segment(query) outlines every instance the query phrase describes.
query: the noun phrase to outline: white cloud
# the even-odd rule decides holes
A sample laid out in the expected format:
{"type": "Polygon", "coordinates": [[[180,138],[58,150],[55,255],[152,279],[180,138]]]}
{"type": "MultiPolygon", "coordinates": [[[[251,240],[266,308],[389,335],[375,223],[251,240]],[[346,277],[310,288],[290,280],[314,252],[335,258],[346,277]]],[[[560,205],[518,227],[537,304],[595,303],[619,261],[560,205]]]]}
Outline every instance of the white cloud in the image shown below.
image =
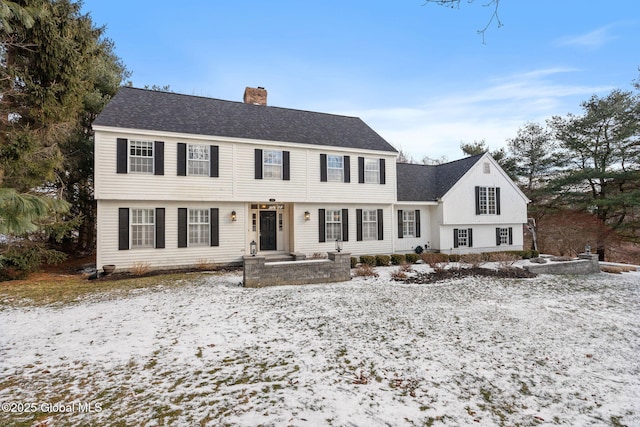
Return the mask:
{"type": "Polygon", "coordinates": [[[408,107],[365,109],[342,113],[360,117],[389,142],[419,160],[424,156],[435,157],[445,156],[451,160],[461,157],[460,143],[484,139],[492,150],[506,145],[506,140],[515,136],[519,128],[527,121],[542,122],[554,115],[561,115],[579,110],[580,102],[595,93],[607,91],[613,87],[573,85],[559,82],[559,75],[579,71],[565,68],[549,68],[491,79],[481,88],[482,82],[472,88],[461,88],[457,92],[444,94],[418,105],[408,107]]]}
{"type": "Polygon", "coordinates": [[[555,46],[573,46],[591,49],[596,49],[601,47],[611,40],[617,38],[610,34],[611,26],[605,26],[587,33],[579,35],[563,37],[555,41],[555,46]]]}

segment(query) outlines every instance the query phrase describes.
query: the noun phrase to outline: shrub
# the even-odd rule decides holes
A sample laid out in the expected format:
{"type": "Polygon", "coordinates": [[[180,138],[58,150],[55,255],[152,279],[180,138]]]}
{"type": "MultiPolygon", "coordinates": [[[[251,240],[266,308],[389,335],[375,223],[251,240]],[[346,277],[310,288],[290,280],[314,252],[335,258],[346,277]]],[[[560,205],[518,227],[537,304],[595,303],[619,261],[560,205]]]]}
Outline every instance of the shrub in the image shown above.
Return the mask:
{"type": "Polygon", "coordinates": [[[422,246],[418,245],[415,249],[415,253],[419,255],[419,254],[423,253],[424,250],[422,246]]]}
{"type": "Polygon", "coordinates": [[[510,268],[517,260],[522,259],[517,255],[512,253],[502,252],[491,253],[491,260],[498,263],[498,268],[502,270],[510,268]]]}
{"type": "Polygon", "coordinates": [[[407,263],[413,264],[417,262],[420,258],[420,255],[419,255],[415,253],[409,253],[405,254],[405,259],[407,263]]]}
{"type": "Polygon", "coordinates": [[[309,256],[309,259],[314,260],[326,259],[327,258],[327,254],[322,252],[315,252],[309,256]]]}
{"type": "Polygon", "coordinates": [[[430,267],[435,268],[437,264],[444,263],[449,263],[449,255],[441,253],[422,253],[420,256],[424,263],[429,265],[430,267]]]}
{"type": "Polygon", "coordinates": [[[355,276],[364,277],[378,277],[378,275],[373,268],[373,266],[365,263],[361,263],[361,265],[356,268],[355,271],[355,276]]]}
{"type": "Polygon", "coordinates": [[[461,262],[462,262],[469,265],[473,268],[477,268],[479,267],[485,262],[483,254],[477,253],[473,253],[469,254],[466,254],[461,257],[461,262]]]}
{"type": "Polygon", "coordinates": [[[150,264],[146,262],[142,262],[138,261],[133,263],[133,265],[131,269],[132,274],[136,276],[142,276],[150,272],[150,264]]]}
{"type": "Polygon", "coordinates": [[[401,268],[403,267],[401,267],[396,270],[392,272],[391,277],[393,280],[398,281],[402,281],[406,279],[407,277],[406,271],[401,268]]]}
{"type": "Polygon", "coordinates": [[[204,258],[200,258],[195,260],[195,265],[198,270],[205,270],[203,271],[210,270],[214,270],[216,266],[216,264],[212,261],[207,260],[209,259],[204,258]]]}
{"type": "Polygon", "coordinates": [[[390,256],[391,262],[391,264],[395,265],[399,265],[407,261],[404,254],[393,254],[390,256]]]}
{"type": "Polygon", "coordinates": [[[388,255],[376,255],[375,258],[375,265],[378,266],[388,266],[390,262],[390,256],[388,255]]]}
{"type": "Polygon", "coordinates": [[[35,271],[43,264],[58,264],[66,259],[66,254],[52,249],[48,249],[45,245],[24,240],[25,241],[7,246],[0,246],[0,281],[17,279],[26,277],[28,273],[35,271]]]}
{"type": "Polygon", "coordinates": [[[351,256],[350,261],[351,268],[355,268],[357,266],[358,260],[356,257],[352,257],[351,256]]]}
{"type": "Polygon", "coordinates": [[[448,257],[448,261],[451,262],[460,262],[461,258],[461,255],[457,254],[450,254],[448,257]]]}
{"type": "Polygon", "coordinates": [[[374,256],[368,255],[364,255],[360,256],[360,263],[363,264],[367,265],[372,267],[376,265],[376,259],[374,256]]]}

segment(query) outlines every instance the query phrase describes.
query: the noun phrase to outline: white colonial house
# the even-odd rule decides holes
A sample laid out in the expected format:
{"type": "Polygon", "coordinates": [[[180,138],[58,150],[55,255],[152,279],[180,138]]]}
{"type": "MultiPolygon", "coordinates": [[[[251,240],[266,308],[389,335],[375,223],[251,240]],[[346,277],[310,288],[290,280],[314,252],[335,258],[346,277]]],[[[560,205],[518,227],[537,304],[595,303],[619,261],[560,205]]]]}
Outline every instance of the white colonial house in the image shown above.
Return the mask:
{"type": "Polygon", "coordinates": [[[344,250],[355,255],[412,252],[418,246],[450,253],[522,249],[527,199],[496,162],[486,154],[436,166],[396,164],[397,151],[359,118],[267,106],[265,89],[246,88],[244,103],[127,87],[122,87],[95,121],[95,197],[97,201],[97,265],[115,264],[121,270],[142,262],[156,268],[188,266],[201,263],[241,263],[243,255],[248,255],[253,241],[259,254],[313,253],[334,251],[337,239],[344,250]]]}

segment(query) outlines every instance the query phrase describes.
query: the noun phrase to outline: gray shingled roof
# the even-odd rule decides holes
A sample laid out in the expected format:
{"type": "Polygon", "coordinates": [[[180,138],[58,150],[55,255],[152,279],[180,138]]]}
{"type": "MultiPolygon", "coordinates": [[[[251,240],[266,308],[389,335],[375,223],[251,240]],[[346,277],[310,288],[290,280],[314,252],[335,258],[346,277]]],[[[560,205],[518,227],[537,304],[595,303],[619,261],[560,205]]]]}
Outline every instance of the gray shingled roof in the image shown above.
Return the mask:
{"type": "Polygon", "coordinates": [[[397,195],[398,201],[434,201],[445,195],[462,177],[467,172],[476,164],[484,154],[464,158],[456,161],[438,165],[429,165],[397,163],[397,195]]]}
{"type": "Polygon", "coordinates": [[[96,119],[94,125],[135,129],[263,140],[396,152],[392,146],[359,118],[268,106],[261,106],[217,99],[126,87],[122,87],[96,119]]]}

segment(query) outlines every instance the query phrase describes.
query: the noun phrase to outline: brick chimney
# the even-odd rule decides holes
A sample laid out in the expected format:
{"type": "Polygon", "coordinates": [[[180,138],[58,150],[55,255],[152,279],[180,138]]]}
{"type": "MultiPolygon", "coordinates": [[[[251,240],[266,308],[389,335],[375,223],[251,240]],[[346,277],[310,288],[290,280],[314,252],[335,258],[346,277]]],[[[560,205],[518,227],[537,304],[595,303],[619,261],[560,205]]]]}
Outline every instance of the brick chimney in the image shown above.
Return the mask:
{"type": "Polygon", "coordinates": [[[262,87],[252,88],[246,86],[243,99],[244,103],[256,105],[260,105],[265,106],[267,105],[267,90],[262,87]]]}

